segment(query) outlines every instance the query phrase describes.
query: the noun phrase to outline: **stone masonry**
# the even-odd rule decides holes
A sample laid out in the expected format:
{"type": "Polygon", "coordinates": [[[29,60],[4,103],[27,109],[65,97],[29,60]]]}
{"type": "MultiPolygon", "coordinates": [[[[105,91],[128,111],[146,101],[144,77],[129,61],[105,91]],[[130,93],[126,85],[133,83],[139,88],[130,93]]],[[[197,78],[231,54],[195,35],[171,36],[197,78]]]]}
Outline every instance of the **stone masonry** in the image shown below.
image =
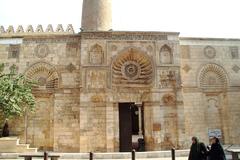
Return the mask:
{"type": "Polygon", "coordinates": [[[0,27],[0,62],[5,64],[5,72],[13,65],[17,66],[18,72],[23,74],[28,78],[39,82],[33,90],[36,100],[36,111],[27,116],[27,130],[24,130],[24,118],[20,117],[11,121],[10,126],[11,134],[19,136],[22,142],[30,143],[32,147],[36,147],[42,150],[50,150],[60,152],[87,152],[91,151],[106,152],[118,152],[120,147],[119,120],[119,103],[131,102],[143,105],[143,113],[144,138],[147,150],[165,150],[174,147],[180,149],[189,148],[191,136],[198,136],[207,144],[209,140],[209,132],[216,132],[221,133],[221,141],[225,144],[240,144],[240,123],[240,100],[240,58],[239,53],[240,39],[185,38],[180,36],[178,32],[132,32],[110,31],[109,18],[103,28],[100,23],[99,28],[91,29],[91,22],[79,33],[75,33],[71,24],[65,29],[59,24],[55,30],[50,24],[45,30],[40,24],[36,29],[29,25],[26,30],[21,26],[15,29],[11,26],[7,29],[0,27]]]}

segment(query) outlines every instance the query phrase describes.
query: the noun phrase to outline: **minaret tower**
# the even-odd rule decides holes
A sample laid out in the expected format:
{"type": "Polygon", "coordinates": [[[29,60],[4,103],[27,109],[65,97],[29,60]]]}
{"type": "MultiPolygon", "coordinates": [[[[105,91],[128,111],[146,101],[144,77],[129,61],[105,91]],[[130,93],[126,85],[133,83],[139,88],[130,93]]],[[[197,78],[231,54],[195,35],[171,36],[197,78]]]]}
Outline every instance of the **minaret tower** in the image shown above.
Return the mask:
{"type": "Polygon", "coordinates": [[[110,31],[108,30],[112,29],[112,0],[83,0],[82,17],[82,25],[81,27],[83,31],[110,31]]]}

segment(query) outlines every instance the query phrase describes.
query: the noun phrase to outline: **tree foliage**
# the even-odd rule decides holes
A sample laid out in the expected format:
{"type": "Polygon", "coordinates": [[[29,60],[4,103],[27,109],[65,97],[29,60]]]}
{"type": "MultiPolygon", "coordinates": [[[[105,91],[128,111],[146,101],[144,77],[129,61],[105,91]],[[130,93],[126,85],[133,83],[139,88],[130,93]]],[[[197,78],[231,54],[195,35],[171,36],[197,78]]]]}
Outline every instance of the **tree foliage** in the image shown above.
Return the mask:
{"type": "Polygon", "coordinates": [[[21,74],[17,74],[16,70],[16,66],[12,66],[9,73],[5,73],[3,72],[4,68],[4,64],[0,64],[0,110],[2,111],[4,118],[7,118],[15,116],[21,116],[28,111],[33,111],[35,107],[35,101],[34,97],[32,93],[32,87],[34,83],[28,80],[21,74]]]}

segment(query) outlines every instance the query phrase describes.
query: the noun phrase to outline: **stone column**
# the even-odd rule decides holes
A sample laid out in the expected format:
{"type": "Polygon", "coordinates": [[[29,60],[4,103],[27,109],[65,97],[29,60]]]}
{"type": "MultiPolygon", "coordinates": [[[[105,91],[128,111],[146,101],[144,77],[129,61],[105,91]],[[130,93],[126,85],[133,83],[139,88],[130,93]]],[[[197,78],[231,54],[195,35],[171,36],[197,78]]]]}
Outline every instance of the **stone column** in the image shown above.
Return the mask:
{"type": "Polygon", "coordinates": [[[82,27],[81,27],[83,31],[107,31],[111,29],[112,29],[112,0],[85,0],[83,1],[82,16],[82,27]]]}
{"type": "Polygon", "coordinates": [[[142,136],[143,132],[142,131],[142,109],[141,111],[142,105],[140,104],[137,105],[138,109],[139,123],[139,134],[138,132],[139,136],[142,136]]]}

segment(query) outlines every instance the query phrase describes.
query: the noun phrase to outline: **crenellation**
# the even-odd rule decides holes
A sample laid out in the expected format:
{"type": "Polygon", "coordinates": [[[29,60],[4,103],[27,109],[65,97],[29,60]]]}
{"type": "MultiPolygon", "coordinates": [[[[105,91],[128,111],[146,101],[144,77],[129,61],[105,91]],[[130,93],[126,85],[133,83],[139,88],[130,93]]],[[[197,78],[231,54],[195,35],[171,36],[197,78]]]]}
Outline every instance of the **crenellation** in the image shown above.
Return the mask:
{"type": "Polygon", "coordinates": [[[4,26],[0,26],[0,34],[5,33],[5,30],[4,26]]]}
{"type": "Polygon", "coordinates": [[[14,28],[11,24],[6,31],[8,34],[11,34],[15,32],[14,29],[14,28]]]}
{"type": "Polygon", "coordinates": [[[33,27],[32,25],[28,25],[26,31],[28,33],[33,33],[34,32],[33,27]]]}
{"type": "Polygon", "coordinates": [[[24,33],[24,30],[22,25],[19,25],[16,31],[16,33],[24,33]]]}
{"type": "Polygon", "coordinates": [[[57,29],[56,27],[56,32],[64,32],[62,24],[58,24],[57,29]]]}
{"type": "Polygon", "coordinates": [[[49,24],[46,29],[45,32],[53,32],[53,28],[51,24],[49,24]]]}
{"type": "Polygon", "coordinates": [[[44,32],[43,31],[43,29],[42,25],[38,25],[35,31],[35,32],[40,33],[44,32]]]}
{"type": "Polygon", "coordinates": [[[34,27],[32,25],[28,25],[25,30],[24,27],[21,25],[17,26],[17,28],[13,28],[15,27],[11,25],[9,26],[8,27],[6,31],[4,27],[5,26],[0,26],[0,37],[17,36],[42,35],[70,35],[75,33],[72,25],[70,24],[69,23],[65,29],[64,29],[62,24],[58,24],[55,30],[54,30],[52,25],[50,24],[46,27],[45,32],[42,26],[42,25],[39,24],[34,30],[34,27]]]}

